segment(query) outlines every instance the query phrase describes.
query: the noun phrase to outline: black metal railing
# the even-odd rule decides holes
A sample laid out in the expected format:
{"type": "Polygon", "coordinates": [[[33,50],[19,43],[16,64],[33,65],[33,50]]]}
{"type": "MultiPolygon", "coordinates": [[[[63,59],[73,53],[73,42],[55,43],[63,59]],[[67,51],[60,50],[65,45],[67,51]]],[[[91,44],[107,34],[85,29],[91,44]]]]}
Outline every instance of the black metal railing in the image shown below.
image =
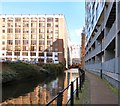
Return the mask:
{"type": "Polygon", "coordinates": [[[69,106],[74,106],[74,96],[76,96],[76,99],[79,99],[79,89],[80,91],[83,89],[81,89],[83,85],[85,78],[85,71],[84,71],[80,69],[79,70],[79,77],[78,77],[73,81],[64,89],[61,91],[59,91],[57,95],[50,101],[45,105],[47,106],[51,105],[53,101],[57,100],[57,106],[62,106],[63,97],[63,93],[67,90],[68,90],[69,86],[71,90],[70,91],[70,97],[67,102],[66,105],[69,104],[71,105],[69,106]],[[76,88],[74,91],[74,85],[76,81],[76,88]]]}

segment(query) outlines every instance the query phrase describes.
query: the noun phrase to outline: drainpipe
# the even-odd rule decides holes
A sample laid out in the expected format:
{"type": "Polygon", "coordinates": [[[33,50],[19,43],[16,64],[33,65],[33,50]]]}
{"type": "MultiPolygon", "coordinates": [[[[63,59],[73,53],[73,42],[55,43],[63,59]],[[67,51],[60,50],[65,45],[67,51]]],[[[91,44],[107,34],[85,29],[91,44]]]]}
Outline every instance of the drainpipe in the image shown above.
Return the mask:
{"type": "Polygon", "coordinates": [[[100,76],[102,80],[102,41],[101,43],[101,65],[100,76]]]}

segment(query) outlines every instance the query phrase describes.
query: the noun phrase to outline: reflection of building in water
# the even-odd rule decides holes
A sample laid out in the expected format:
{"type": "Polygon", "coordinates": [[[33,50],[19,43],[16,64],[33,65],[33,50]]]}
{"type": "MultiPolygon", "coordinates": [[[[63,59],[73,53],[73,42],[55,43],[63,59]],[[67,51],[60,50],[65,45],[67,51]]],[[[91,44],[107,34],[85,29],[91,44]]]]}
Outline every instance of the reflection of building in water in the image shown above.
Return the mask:
{"type": "MultiPolygon", "coordinates": [[[[66,104],[66,102],[68,99],[68,90],[66,90],[63,95],[63,102],[61,103],[66,104]]],[[[68,85],[68,72],[66,70],[65,74],[64,87],[65,89],[68,85]]]]}
{"type": "MultiPolygon", "coordinates": [[[[22,96],[17,97],[19,98],[14,98],[10,100],[6,100],[5,102],[1,103],[0,102],[0,106],[2,104],[45,104],[49,102],[58,92],[59,88],[58,90],[59,87],[61,91],[62,90],[64,85],[63,86],[64,82],[64,78],[63,77],[59,77],[61,78],[54,80],[56,81],[53,81],[49,84],[45,84],[42,86],[36,86],[38,87],[34,88],[34,91],[26,94],[22,96]]],[[[56,101],[55,101],[51,104],[56,104],[56,101]]]]}
{"type": "MultiPolygon", "coordinates": [[[[44,104],[48,103],[53,97],[57,95],[58,91],[62,90],[62,89],[67,87],[70,83],[72,81],[79,75],[75,74],[77,73],[73,71],[67,72],[66,70],[65,74],[65,78],[62,77],[64,76],[62,76],[55,80],[50,83],[46,84],[45,84],[42,86],[36,86],[38,87],[34,88],[34,91],[26,94],[22,96],[20,96],[16,98],[14,98],[10,100],[6,100],[5,102],[1,103],[0,102],[0,106],[2,104],[21,104],[21,105],[22,106],[22,104],[44,104]]],[[[70,86],[69,89],[64,92],[63,97],[63,102],[61,103],[66,104],[68,99],[70,96],[70,86]]],[[[56,101],[55,101],[51,104],[56,104],[56,101]]]]}
{"type": "MultiPolygon", "coordinates": [[[[64,88],[64,89],[73,81],[78,77],[78,71],[74,70],[76,71],[71,70],[68,72],[67,70],[65,73],[64,88]]],[[[66,104],[70,97],[70,88],[72,87],[69,87],[64,93],[63,98],[63,102],[61,103],[66,104]]],[[[74,84],[74,89],[76,89],[76,81],[74,84]]]]}

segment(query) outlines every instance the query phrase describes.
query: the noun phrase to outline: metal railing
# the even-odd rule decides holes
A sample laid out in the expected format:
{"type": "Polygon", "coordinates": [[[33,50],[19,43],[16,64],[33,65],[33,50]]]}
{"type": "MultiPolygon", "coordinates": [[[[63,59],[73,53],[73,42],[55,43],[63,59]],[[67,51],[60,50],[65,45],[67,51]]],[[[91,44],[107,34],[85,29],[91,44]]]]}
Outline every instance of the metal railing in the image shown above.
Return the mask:
{"type": "Polygon", "coordinates": [[[53,101],[57,100],[57,104],[55,105],[60,106],[62,106],[63,97],[63,93],[67,90],[68,90],[69,86],[70,88],[70,97],[66,103],[67,106],[69,102],[69,104],[70,106],[74,106],[74,96],[76,96],[76,99],[79,99],[79,89],[81,92],[82,88],[85,78],[85,71],[84,71],[80,69],[79,70],[79,77],[78,77],[73,81],[65,88],[61,91],[59,91],[57,95],[45,105],[47,106],[51,105],[53,101]],[[76,88],[74,91],[74,84],[76,84],[76,88]]]}

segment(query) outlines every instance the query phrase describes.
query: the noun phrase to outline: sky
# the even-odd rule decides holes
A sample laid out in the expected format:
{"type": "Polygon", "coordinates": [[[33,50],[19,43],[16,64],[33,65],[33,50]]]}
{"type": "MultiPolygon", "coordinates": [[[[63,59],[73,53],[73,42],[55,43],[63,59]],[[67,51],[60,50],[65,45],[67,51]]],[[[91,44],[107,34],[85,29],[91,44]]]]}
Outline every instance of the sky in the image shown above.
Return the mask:
{"type": "Polygon", "coordinates": [[[64,14],[66,19],[68,31],[69,31],[69,36],[72,44],[76,44],[80,45],[81,43],[81,39],[80,34],[81,36],[82,29],[85,24],[84,25],[85,21],[85,3],[83,2],[2,2],[0,5],[0,14],[64,14]]]}

